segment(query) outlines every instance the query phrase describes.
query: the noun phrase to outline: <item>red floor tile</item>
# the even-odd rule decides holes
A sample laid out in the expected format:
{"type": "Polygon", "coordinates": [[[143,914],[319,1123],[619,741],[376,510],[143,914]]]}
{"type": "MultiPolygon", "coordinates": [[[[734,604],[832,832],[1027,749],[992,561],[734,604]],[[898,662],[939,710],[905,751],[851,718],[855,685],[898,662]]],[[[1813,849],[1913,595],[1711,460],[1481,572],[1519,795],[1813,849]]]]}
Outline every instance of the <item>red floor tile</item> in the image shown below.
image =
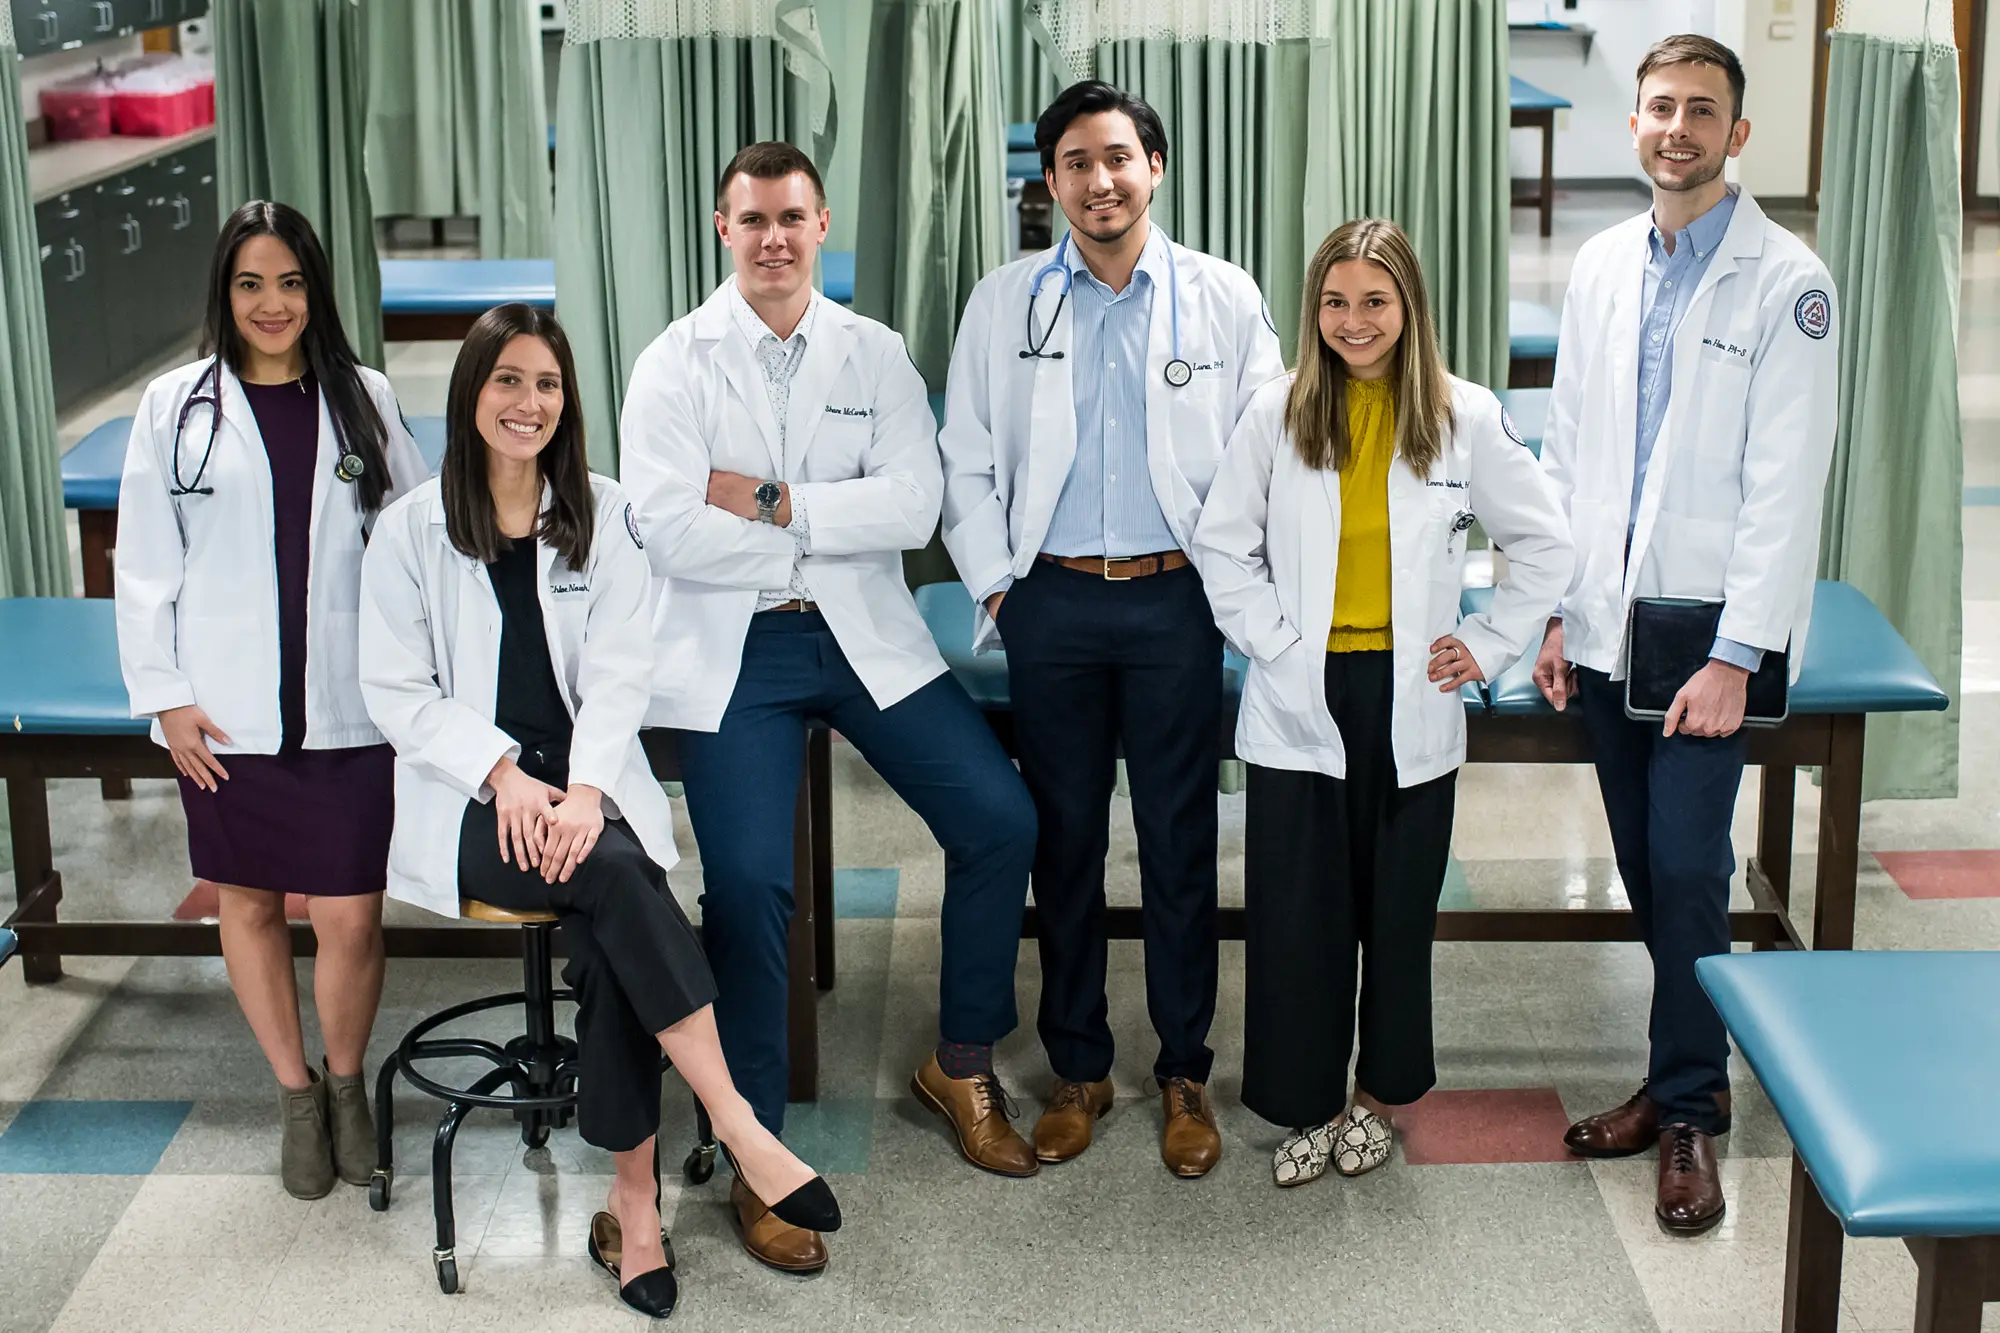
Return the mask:
{"type": "Polygon", "coordinates": [[[1406,1160],[1410,1165],[1578,1162],[1564,1147],[1561,1139],[1570,1121],[1554,1088],[1434,1091],[1397,1117],[1406,1160]]]}
{"type": "MultiPolygon", "coordinates": [[[[198,879],[190,892],[173,914],[176,921],[214,920],[219,914],[218,887],[212,882],[198,879]]],[[[301,895],[287,894],[285,909],[288,920],[303,921],[308,919],[307,899],[301,895]]]]}
{"type": "Polygon", "coordinates": [[[2000,897],[2000,850],[1877,852],[1874,856],[1906,895],[1913,900],[1986,898],[2000,897]]]}

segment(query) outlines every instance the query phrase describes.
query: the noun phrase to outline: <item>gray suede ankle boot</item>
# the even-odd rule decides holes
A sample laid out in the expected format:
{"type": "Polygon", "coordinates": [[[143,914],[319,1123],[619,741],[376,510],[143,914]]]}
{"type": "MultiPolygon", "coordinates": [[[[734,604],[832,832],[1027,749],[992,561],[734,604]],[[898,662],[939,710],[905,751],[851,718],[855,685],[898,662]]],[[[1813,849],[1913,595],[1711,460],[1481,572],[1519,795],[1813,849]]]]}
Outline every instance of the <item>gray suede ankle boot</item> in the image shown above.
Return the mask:
{"type": "Polygon", "coordinates": [[[316,1200],[330,1193],[335,1182],[331,1140],[328,1121],[328,1088],[318,1072],[309,1069],[310,1086],[295,1090],[281,1084],[279,1101],[283,1128],[281,1155],[281,1180],[288,1193],[302,1200],[316,1200]]]}
{"type": "Polygon", "coordinates": [[[333,1075],[327,1067],[325,1073],[333,1164],[339,1178],[349,1185],[366,1186],[371,1182],[377,1156],[376,1136],[364,1074],[347,1076],[333,1075]]]}

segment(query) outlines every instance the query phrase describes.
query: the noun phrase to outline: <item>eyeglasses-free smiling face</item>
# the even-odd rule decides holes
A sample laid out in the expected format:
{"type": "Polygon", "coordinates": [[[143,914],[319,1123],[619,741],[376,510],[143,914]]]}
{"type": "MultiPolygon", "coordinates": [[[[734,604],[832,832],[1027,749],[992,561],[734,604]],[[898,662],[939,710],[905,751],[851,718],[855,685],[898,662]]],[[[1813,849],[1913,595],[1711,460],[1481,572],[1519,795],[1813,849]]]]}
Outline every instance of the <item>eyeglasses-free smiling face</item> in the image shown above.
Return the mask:
{"type": "Polygon", "coordinates": [[[231,312],[235,327],[244,344],[263,357],[282,362],[291,355],[309,320],[307,288],[300,261],[291,248],[272,234],[250,236],[236,251],[230,285],[231,312]]]}
{"type": "Polygon", "coordinates": [[[1142,148],[1140,135],[1130,116],[1123,111],[1113,110],[1079,116],[1066,128],[1056,146],[1053,166],[1046,174],[1047,181],[1072,228],[1095,242],[1114,244],[1144,217],[1163,175],[1163,167],[1142,148]]]}
{"type": "Polygon", "coordinates": [[[1405,326],[1405,308],[1393,278],[1386,268],[1367,260],[1353,259],[1332,263],[1321,287],[1318,324],[1322,340],[1345,362],[1348,373],[1356,379],[1371,380],[1385,376],[1394,364],[1394,355],[1405,326]]]}
{"type": "Polygon", "coordinates": [[[491,451],[513,462],[531,462],[545,449],[561,420],[566,394],[557,357],[540,337],[523,333],[507,341],[479,393],[475,414],[476,429],[491,451]]]}
{"type": "Polygon", "coordinates": [[[783,303],[811,284],[815,258],[827,235],[830,213],[819,204],[812,181],[801,171],[775,179],[763,179],[739,172],[729,183],[726,197],[727,211],[715,213],[715,225],[725,246],[730,250],[739,288],[752,303],[783,303]]]}
{"type": "Polygon", "coordinates": [[[1690,62],[1660,67],[1647,75],[1630,123],[1641,168],[1659,189],[1676,193],[1698,191],[1721,176],[1727,159],[1740,154],[1750,134],[1749,121],[1735,118],[1733,94],[1724,70],[1714,65],[1690,62]]]}

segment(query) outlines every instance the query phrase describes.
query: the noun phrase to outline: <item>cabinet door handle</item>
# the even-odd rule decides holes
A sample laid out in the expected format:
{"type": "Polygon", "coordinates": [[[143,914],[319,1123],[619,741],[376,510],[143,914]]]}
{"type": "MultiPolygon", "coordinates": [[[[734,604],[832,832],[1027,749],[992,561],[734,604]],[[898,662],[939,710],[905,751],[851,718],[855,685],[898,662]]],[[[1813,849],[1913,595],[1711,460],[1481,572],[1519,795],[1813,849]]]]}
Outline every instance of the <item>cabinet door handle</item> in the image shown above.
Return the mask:
{"type": "Polygon", "coordinates": [[[108,0],[97,0],[93,7],[99,13],[99,22],[96,29],[99,32],[108,32],[113,29],[115,21],[115,13],[113,7],[108,0]]]}
{"type": "Polygon", "coordinates": [[[60,35],[60,25],[58,13],[44,10],[39,16],[44,30],[44,41],[51,44],[59,43],[60,35]]]}
{"type": "Polygon", "coordinates": [[[68,254],[72,267],[67,279],[73,281],[83,276],[86,270],[86,253],[84,247],[73,239],[69,242],[68,254]]]}

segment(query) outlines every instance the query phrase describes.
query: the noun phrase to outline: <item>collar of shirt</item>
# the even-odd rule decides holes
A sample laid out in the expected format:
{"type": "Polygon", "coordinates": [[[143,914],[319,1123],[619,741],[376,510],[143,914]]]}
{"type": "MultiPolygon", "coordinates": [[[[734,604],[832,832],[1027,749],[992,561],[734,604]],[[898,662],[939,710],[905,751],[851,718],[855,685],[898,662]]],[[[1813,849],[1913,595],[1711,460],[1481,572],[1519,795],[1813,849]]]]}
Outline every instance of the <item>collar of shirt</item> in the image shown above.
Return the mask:
{"type": "Polygon", "coordinates": [[[732,278],[730,289],[730,309],[733,321],[754,350],[762,349],[767,338],[784,348],[788,355],[795,360],[808,340],[823,296],[816,290],[812,291],[805,311],[789,338],[780,339],[750,304],[732,278]]]}
{"type": "Polygon", "coordinates": [[[1137,279],[1142,275],[1146,278],[1149,290],[1161,288],[1165,281],[1168,239],[1163,230],[1148,218],[1149,235],[1133,274],[1134,282],[1128,283],[1123,291],[1115,293],[1090,271],[1079,246],[1073,242],[1066,247],[1066,262],[1073,278],[1080,278],[1099,293],[1107,303],[1120,299],[1135,288],[1137,279]]]}
{"type": "Polygon", "coordinates": [[[1650,255],[1655,262],[1661,264],[1688,256],[1697,262],[1706,261],[1726,235],[1735,208],[1738,195],[1738,187],[1730,186],[1720,201],[1686,227],[1675,233],[1675,249],[1671,257],[1666,254],[1657,220],[1649,232],[1650,255]]]}

